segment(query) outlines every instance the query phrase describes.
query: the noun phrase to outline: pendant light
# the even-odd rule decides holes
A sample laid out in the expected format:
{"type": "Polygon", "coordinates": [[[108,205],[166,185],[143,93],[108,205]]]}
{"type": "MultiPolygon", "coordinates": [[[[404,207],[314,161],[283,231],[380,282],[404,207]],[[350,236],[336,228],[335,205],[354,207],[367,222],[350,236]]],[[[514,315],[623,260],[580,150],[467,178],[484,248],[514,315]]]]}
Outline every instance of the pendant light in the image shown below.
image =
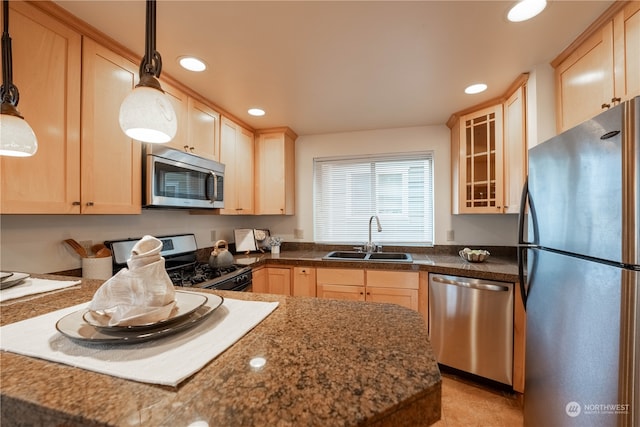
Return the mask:
{"type": "Polygon", "coordinates": [[[8,0],[3,0],[3,31],[1,43],[2,53],[2,85],[0,88],[1,108],[0,113],[0,155],[8,156],[21,157],[31,156],[36,153],[38,147],[37,143],[37,139],[32,129],[17,110],[17,106],[19,101],[19,93],[18,88],[12,83],[12,58],[11,39],[9,35],[8,24],[9,26],[8,17],[9,13],[8,0]]]}
{"type": "Polygon", "coordinates": [[[175,136],[177,129],[177,122],[175,112],[170,102],[165,95],[157,78],[160,76],[162,65],[161,55],[155,49],[156,0],[146,0],[146,21],[145,54],[141,62],[139,72],[140,80],[133,91],[127,96],[120,107],[119,120],[120,126],[127,136],[143,142],[156,143],[167,143],[175,136]]]}

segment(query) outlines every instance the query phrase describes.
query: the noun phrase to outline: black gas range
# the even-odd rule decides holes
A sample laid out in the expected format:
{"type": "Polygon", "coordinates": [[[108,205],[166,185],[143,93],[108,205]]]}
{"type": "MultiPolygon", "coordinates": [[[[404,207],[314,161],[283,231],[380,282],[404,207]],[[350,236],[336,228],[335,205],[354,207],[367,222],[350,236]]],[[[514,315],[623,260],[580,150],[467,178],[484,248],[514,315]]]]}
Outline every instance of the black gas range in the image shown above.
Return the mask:
{"type": "MultiPolygon", "coordinates": [[[[252,272],[250,267],[234,264],[227,267],[213,268],[207,263],[197,261],[197,246],[194,234],[177,235],[156,237],[164,243],[160,254],[165,258],[165,270],[175,286],[238,291],[251,291],[252,272]]],[[[127,267],[127,261],[130,257],[133,247],[141,238],[128,238],[130,239],[104,242],[113,253],[113,274],[117,273],[121,269],[127,267]]]]}

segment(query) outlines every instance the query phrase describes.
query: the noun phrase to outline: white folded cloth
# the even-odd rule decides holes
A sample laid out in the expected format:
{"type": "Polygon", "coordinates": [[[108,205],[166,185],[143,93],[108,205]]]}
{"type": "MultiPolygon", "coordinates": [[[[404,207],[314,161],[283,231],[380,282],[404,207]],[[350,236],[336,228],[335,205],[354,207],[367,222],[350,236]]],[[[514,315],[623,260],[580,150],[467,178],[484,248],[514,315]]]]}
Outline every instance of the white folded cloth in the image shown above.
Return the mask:
{"type": "Polygon", "coordinates": [[[46,279],[32,278],[26,278],[23,282],[15,286],[0,290],[0,302],[4,302],[10,300],[34,294],[38,294],[66,288],[81,284],[81,280],[73,281],[62,281],[46,279]]]}
{"type": "Polygon", "coordinates": [[[175,289],[165,269],[165,260],[160,254],[163,245],[160,240],[152,236],[146,235],[132,247],[131,258],[127,262],[128,268],[124,268],[104,283],[96,292],[88,308],[99,316],[106,316],[109,326],[141,325],[154,323],[169,318],[175,306],[175,289]]]}
{"type": "Polygon", "coordinates": [[[55,327],[56,322],[66,315],[78,310],[86,309],[87,303],[81,304],[4,326],[0,328],[0,350],[6,351],[60,363],[92,371],[140,382],[175,386],[198,371],[217,356],[239,340],[277,308],[278,302],[265,302],[225,299],[223,304],[207,318],[191,329],[151,341],[142,342],[138,344],[105,345],[80,345],[58,332],[55,327]]]}

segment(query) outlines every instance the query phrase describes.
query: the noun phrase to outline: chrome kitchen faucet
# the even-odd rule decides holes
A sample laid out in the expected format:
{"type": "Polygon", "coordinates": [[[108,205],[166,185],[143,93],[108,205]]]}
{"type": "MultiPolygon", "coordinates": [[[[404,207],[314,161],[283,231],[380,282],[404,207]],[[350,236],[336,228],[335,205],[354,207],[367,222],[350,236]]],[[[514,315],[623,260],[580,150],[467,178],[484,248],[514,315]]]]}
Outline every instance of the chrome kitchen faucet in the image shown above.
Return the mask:
{"type": "Polygon", "coordinates": [[[368,241],[364,246],[364,251],[368,253],[375,252],[381,249],[381,247],[376,244],[372,242],[372,236],[371,227],[373,219],[375,218],[377,225],[377,231],[381,233],[382,229],[379,219],[377,215],[375,215],[370,217],[369,222],[369,237],[368,241]]]}

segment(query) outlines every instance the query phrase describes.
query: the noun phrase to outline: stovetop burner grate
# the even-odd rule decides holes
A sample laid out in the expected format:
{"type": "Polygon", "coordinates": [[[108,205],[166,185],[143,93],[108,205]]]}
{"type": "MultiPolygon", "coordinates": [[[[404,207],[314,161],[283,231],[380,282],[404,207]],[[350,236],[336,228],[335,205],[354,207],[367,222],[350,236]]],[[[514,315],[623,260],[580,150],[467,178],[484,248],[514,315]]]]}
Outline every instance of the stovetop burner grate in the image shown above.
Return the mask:
{"type": "Polygon", "coordinates": [[[222,282],[229,281],[239,281],[243,274],[247,274],[247,268],[237,265],[233,265],[226,267],[213,268],[206,263],[196,263],[185,267],[174,269],[168,272],[170,278],[175,286],[192,287],[211,287],[209,286],[202,286],[202,284],[215,285],[222,282]]]}

